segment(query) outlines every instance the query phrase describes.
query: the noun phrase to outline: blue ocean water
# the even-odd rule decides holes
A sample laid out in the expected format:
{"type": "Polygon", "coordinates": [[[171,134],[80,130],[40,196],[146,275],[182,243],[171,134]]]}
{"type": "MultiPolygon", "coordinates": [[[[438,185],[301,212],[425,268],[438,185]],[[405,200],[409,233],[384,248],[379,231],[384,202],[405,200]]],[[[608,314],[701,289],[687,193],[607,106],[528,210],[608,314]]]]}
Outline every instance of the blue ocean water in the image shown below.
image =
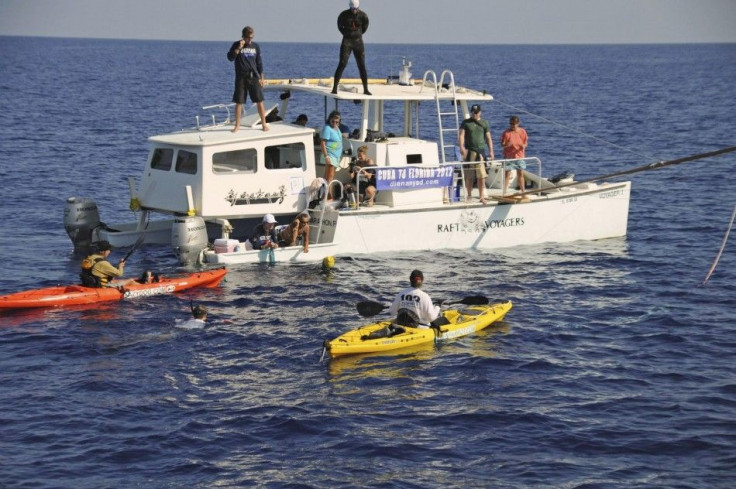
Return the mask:
{"type": "MultiPolygon", "coordinates": [[[[736,319],[736,243],[731,238],[709,283],[699,287],[716,255],[736,201],[735,154],[634,174],[628,237],[619,239],[485,251],[440,251],[340,258],[331,274],[322,273],[318,265],[234,266],[221,288],[78,309],[54,309],[0,315],[0,486],[37,488],[176,487],[261,487],[728,488],[736,481],[736,319]],[[362,323],[353,306],[361,299],[387,300],[403,285],[413,267],[423,268],[431,296],[452,299],[476,293],[515,302],[504,322],[477,335],[396,356],[364,356],[319,363],[322,341],[362,323]],[[181,329],[191,299],[213,311],[203,330],[181,329]]],[[[192,125],[199,106],[230,100],[233,69],[224,57],[229,43],[123,41],[0,37],[0,180],[3,184],[0,294],[76,280],[78,260],[62,226],[63,201],[71,195],[95,197],[106,222],[129,221],[127,177],[139,175],[147,154],[146,137],[192,125]]],[[[498,99],[483,112],[497,138],[511,113],[518,113],[530,136],[529,154],[541,157],[546,176],[572,169],[580,180],[736,144],[736,45],[512,46],[368,45],[367,64],[373,78],[398,73],[402,57],[412,60],[415,77],[427,70],[452,69],[459,84],[486,89],[498,99]]],[[[329,77],[335,69],[337,44],[262,44],[267,77],[329,77]]],[[[165,248],[150,248],[133,254],[127,270],[175,270],[177,261],[165,248]]],[[[295,103],[295,109],[319,121],[320,110],[295,103]]],[[[344,76],[358,76],[352,60],[344,76]]]]}

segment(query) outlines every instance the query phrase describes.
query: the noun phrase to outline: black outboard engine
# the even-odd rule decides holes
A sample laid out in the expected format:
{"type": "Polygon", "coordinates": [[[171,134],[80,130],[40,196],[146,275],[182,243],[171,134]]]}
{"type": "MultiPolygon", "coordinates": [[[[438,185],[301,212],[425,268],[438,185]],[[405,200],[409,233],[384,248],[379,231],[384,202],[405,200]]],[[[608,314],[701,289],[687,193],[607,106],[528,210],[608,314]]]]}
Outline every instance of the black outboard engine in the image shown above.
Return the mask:
{"type": "Polygon", "coordinates": [[[202,251],[206,249],[208,245],[208,237],[206,224],[203,218],[199,216],[192,216],[188,217],[176,217],[172,226],[171,237],[171,241],[174,251],[177,255],[181,264],[188,265],[194,265],[201,261],[202,251]]]}
{"type": "Polygon", "coordinates": [[[86,198],[81,198],[71,197],[67,199],[64,211],[64,223],[65,229],[68,235],[73,242],[75,251],[81,251],[89,249],[95,237],[93,233],[95,229],[101,226],[98,208],[94,200],[86,198]]]}

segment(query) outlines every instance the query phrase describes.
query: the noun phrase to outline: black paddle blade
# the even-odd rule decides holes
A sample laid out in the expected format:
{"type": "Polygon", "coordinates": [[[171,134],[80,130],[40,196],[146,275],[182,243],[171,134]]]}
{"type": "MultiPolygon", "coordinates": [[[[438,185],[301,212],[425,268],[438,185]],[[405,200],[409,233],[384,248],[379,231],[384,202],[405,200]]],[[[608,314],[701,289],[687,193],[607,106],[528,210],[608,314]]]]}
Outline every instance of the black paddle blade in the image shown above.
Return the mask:
{"type": "Polygon", "coordinates": [[[357,311],[361,316],[368,317],[373,316],[379,313],[388,307],[380,303],[372,301],[361,301],[356,304],[357,311]]]}
{"type": "Polygon", "coordinates": [[[489,299],[484,296],[478,295],[476,296],[468,296],[457,302],[458,303],[466,305],[485,305],[489,303],[489,299]]]}

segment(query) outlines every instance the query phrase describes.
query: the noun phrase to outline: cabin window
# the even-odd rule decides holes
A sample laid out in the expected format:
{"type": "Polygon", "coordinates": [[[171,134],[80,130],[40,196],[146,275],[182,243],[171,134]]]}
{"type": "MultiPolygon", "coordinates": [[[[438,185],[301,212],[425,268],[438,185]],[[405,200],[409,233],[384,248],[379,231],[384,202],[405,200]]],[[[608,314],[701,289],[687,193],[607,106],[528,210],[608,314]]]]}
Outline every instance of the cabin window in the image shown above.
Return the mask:
{"type": "Polygon", "coordinates": [[[276,170],[279,169],[305,169],[306,151],[304,143],[291,143],[289,144],[284,144],[269,146],[264,149],[265,165],[266,169],[276,170]]]}
{"type": "Polygon", "coordinates": [[[419,154],[407,154],[406,157],[407,164],[421,164],[423,160],[422,159],[422,155],[421,153],[419,154]]]}
{"type": "Polygon", "coordinates": [[[150,164],[150,168],[164,171],[168,171],[171,169],[173,158],[173,149],[167,148],[155,148],[152,155],[150,164]]]}
{"type": "Polygon", "coordinates": [[[184,150],[179,150],[177,156],[175,171],[179,173],[193,174],[197,174],[197,154],[195,153],[184,150]]]}
{"type": "Polygon", "coordinates": [[[255,173],[257,165],[257,154],[256,150],[251,148],[242,150],[222,152],[213,154],[213,172],[216,174],[227,174],[236,172],[255,173]]]}

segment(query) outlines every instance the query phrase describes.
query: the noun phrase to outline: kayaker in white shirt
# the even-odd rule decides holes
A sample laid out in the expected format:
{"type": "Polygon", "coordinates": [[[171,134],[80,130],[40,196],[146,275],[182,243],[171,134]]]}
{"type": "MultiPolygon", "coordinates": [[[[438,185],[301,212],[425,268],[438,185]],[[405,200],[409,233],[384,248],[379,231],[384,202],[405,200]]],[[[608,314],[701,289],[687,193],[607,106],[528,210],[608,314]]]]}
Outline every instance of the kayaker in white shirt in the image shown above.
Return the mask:
{"type": "Polygon", "coordinates": [[[410,275],[410,282],[411,286],[403,290],[398,293],[389,309],[390,314],[397,314],[402,309],[407,309],[415,314],[418,319],[418,328],[429,328],[431,323],[438,318],[440,311],[440,305],[435,306],[432,301],[429,295],[421,289],[424,280],[423,273],[419,270],[413,270],[410,275]]]}

